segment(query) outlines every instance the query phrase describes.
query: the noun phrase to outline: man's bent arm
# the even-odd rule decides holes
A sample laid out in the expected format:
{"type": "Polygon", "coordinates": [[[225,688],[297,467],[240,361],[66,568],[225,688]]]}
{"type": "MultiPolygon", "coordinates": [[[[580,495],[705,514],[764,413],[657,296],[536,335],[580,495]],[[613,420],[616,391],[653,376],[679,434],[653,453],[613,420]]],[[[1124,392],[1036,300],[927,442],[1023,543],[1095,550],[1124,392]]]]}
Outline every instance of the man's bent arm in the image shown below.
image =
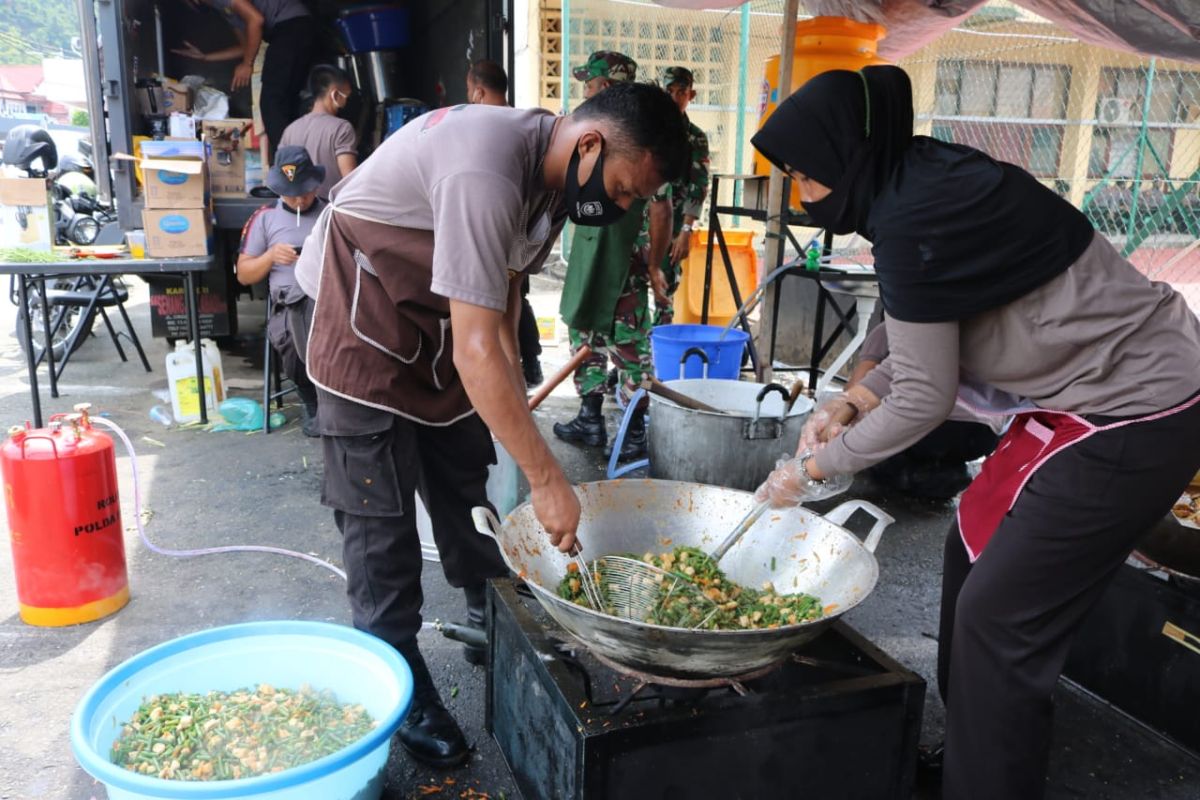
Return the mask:
{"type": "Polygon", "coordinates": [[[556,546],[565,551],[573,549],[580,511],[578,500],[561,469],[535,425],[524,394],[514,383],[516,377],[502,343],[502,327],[507,323],[502,312],[451,299],[450,308],[454,347],[453,359],[469,398],[483,420],[521,468],[530,482],[535,513],[556,546]]]}

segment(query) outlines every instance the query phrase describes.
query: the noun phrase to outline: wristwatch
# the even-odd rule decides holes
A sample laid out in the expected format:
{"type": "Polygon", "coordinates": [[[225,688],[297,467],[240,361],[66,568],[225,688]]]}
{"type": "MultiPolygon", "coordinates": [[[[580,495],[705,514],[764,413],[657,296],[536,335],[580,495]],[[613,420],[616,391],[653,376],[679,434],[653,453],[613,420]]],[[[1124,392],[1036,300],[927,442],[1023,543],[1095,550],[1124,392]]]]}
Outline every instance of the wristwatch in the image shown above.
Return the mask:
{"type": "Polygon", "coordinates": [[[826,479],[819,479],[813,478],[807,467],[808,462],[813,458],[813,454],[811,453],[802,458],[800,464],[800,469],[802,477],[808,486],[819,487],[826,485],[826,479]]]}
{"type": "Polygon", "coordinates": [[[693,229],[691,223],[685,223],[681,228],[681,232],[690,233],[693,229]]]}

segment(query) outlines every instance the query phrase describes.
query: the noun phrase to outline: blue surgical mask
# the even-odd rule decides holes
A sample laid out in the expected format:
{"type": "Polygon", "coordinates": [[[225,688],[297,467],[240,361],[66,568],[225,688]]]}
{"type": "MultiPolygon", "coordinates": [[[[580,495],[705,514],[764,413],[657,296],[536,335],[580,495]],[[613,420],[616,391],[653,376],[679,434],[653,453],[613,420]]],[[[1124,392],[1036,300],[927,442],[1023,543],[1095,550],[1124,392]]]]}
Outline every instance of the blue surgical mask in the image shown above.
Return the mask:
{"type": "Polygon", "coordinates": [[[581,186],[578,179],[578,169],[581,158],[577,144],[568,166],[564,190],[564,194],[568,215],[574,224],[586,226],[604,226],[612,224],[621,218],[626,212],[608,194],[604,184],[603,166],[604,158],[603,150],[598,154],[592,171],[587,181],[581,186]]]}

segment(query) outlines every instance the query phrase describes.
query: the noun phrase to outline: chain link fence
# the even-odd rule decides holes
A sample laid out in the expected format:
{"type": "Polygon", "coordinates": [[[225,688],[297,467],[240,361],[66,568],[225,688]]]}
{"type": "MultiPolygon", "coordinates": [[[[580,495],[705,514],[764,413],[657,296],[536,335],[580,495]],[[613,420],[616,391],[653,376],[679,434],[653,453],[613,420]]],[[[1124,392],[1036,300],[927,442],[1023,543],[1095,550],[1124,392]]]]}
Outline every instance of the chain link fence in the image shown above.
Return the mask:
{"type": "MultiPolygon", "coordinates": [[[[917,133],[980,148],[995,157],[1021,165],[1085,212],[1094,225],[1150,277],[1171,282],[1200,310],[1200,162],[1200,64],[1154,59],[1092,46],[1009,2],[991,2],[948,34],[899,62],[913,78],[917,133]]],[[[569,108],[581,102],[580,84],[568,76],[594,50],[615,49],[637,60],[640,80],[660,80],[664,68],[678,63],[694,70],[697,96],[688,114],[709,135],[714,172],[747,172],[753,167],[749,137],[757,128],[763,93],[763,63],[779,50],[783,0],[758,0],[725,12],[664,9],[646,0],[569,0],[564,20],[562,0],[541,0],[543,24],[552,19],[557,52],[543,52],[543,104],[561,109],[564,87],[569,108]]],[[[839,251],[859,260],[870,257],[866,243],[851,238],[837,243],[839,251]]]]}

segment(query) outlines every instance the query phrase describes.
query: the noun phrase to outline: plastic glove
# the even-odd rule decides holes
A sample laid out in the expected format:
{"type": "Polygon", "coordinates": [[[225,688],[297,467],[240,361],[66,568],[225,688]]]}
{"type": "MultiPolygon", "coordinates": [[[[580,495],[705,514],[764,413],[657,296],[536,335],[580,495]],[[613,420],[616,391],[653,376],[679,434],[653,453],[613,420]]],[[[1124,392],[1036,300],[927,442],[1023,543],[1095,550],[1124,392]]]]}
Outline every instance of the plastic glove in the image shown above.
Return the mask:
{"type": "Polygon", "coordinates": [[[810,452],[806,452],[795,458],[783,458],[778,461],[775,469],[758,489],[755,496],[758,501],[769,501],[772,508],[788,508],[802,503],[825,499],[845,492],[852,483],[852,475],[833,475],[821,481],[815,481],[809,477],[803,465],[804,460],[812,456],[810,452]]]}
{"type": "Polygon", "coordinates": [[[846,393],[841,393],[823,401],[809,417],[802,429],[799,448],[800,452],[817,452],[850,427],[859,416],[857,407],[846,393]]]}

